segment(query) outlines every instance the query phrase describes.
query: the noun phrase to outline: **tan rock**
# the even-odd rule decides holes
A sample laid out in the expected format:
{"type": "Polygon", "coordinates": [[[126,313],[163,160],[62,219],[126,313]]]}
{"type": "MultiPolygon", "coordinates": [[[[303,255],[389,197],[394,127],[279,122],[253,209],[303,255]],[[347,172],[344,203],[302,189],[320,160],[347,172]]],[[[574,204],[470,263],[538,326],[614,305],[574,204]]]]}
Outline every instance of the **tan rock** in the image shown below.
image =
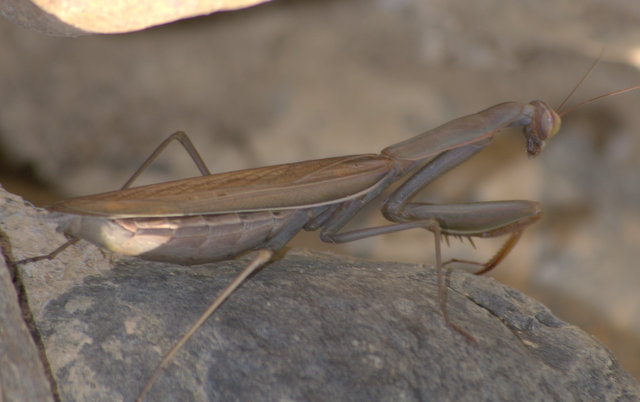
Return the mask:
{"type": "Polygon", "coordinates": [[[20,25],[27,28],[50,35],[63,36],[75,36],[94,33],[121,33],[141,30],[146,28],[196,16],[205,15],[221,11],[240,9],[265,2],[265,0],[238,0],[168,1],[143,0],[115,1],[88,0],[70,1],[31,0],[10,0],[0,3],[0,14],[20,25]]]}

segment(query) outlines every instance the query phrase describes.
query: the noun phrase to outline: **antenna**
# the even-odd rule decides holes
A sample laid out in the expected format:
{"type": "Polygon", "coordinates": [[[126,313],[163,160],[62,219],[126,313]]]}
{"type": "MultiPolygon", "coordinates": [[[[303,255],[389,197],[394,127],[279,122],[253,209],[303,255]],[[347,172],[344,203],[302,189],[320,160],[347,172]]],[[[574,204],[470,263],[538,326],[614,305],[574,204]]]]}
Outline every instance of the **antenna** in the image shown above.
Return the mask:
{"type": "Polygon", "coordinates": [[[556,110],[559,116],[562,117],[578,108],[606,97],[617,95],[634,90],[640,89],[640,85],[636,85],[628,88],[614,91],[583,101],[566,109],[562,110],[566,103],[573,95],[577,89],[591,72],[603,57],[604,51],[604,46],[600,52],[599,56],[594,61],[587,71],[560,104],[556,110]]]}
{"type": "Polygon", "coordinates": [[[624,89],[614,91],[592,98],[579,103],[570,107],[559,113],[560,118],[561,117],[574,110],[580,107],[606,97],[620,94],[634,90],[640,89],[640,85],[637,85],[624,89]]]}
{"type": "Polygon", "coordinates": [[[586,78],[600,61],[602,59],[604,52],[604,45],[598,57],[597,57],[589,68],[570,92],[563,100],[560,104],[556,109],[556,112],[560,114],[561,116],[565,114],[562,110],[566,103],[573,95],[578,88],[584,81],[586,78]]]}

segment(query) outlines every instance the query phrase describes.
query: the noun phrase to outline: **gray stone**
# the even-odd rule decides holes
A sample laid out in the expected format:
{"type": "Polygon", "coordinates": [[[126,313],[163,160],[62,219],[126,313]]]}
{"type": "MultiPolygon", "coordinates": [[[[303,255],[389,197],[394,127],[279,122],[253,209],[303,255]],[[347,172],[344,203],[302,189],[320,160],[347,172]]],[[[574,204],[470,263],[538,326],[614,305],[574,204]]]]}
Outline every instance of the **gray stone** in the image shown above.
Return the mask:
{"type": "Polygon", "coordinates": [[[46,377],[44,367],[37,348],[24,319],[9,268],[5,262],[6,257],[11,258],[11,249],[9,241],[0,228],[0,244],[4,257],[0,261],[0,401],[53,401],[52,393],[50,384],[46,377]]]}
{"type": "MultiPolygon", "coordinates": [[[[347,259],[292,249],[249,279],[201,328],[162,372],[148,395],[148,400],[605,400],[640,400],[640,387],[603,345],[577,328],[558,319],[541,304],[486,277],[478,277],[459,271],[450,271],[447,306],[452,321],[477,339],[474,344],[445,324],[438,305],[435,270],[424,266],[347,259]]],[[[161,357],[248,260],[249,255],[237,260],[189,267],[117,257],[107,271],[96,271],[84,253],[71,258],[65,251],[56,261],[24,265],[22,271],[30,297],[40,289],[35,272],[62,264],[75,264],[87,272],[41,305],[36,320],[62,400],[133,400],[161,357]]],[[[42,238],[42,245],[25,244],[19,226],[26,233],[40,230],[33,213],[15,197],[5,193],[1,223],[10,240],[17,259],[29,248],[55,247],[57,239],[42,238]]],[[[72,249],[95,249],[85,244],[72,249]]]]}

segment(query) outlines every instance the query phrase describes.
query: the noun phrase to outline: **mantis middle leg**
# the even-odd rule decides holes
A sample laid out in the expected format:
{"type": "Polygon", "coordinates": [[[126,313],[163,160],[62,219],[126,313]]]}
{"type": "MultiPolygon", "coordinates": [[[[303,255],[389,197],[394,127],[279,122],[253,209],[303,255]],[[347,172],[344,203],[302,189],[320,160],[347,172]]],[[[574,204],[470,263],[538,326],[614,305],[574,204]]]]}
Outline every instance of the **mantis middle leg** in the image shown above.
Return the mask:
{"type": "Polygon", "coordinates": [[[484,273],[497,265],[515,245],[523,229],[540,217],[541,209],[538,203],[527,201],[505,201],[459,204],[434,204],[409,202],[416,193],[435,179],[474,155],[490,143],[490,139],[444,152],[423,166],[398,188],[383,204],[383,213],[387,219],[395,223],[385,226],[365,228],[339,233],[338,230],[355,215],[370,198],[352,201],[336,211],[325,223],[321,237],[324,241],[342,243],[387,233],[406,230],[419,227],[432,231],[435,238],[436,264],[440,305],[446,323],[473,342],[473,337],[449,321],[446,307],[446,298],[442,267],[455,260],[450,260],[443,264],[441,260],[441,235],[450,235],[470,237],[487,237],[510,234],[509,238],[494,258],[487,262],[476,274],[484,273]]]}

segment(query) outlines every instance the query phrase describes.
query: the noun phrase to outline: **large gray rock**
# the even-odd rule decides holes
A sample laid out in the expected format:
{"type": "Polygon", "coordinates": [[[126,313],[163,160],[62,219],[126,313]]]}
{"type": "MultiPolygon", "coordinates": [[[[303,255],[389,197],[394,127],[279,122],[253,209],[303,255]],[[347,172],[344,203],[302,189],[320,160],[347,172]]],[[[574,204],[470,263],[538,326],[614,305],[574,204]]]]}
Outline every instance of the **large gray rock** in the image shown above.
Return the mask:
{"type": "MultiPolygon", "coordinates": [[[[477,339],[474,344],[445,325],[438,305],[435,270],[425,266],[344,259],[325,254],[291,250],[253,276],[200,329],[161,374],[148,395],[148,400],[601,400],[640,400],[640,387],[602,344],[572,325],[562,322],[541,304],[486,277],[479,277],[458,271],[451,272],[447,294],[450,319],[477,339]]],[[[125,258],[105,258],[92,245],[76,245],[56,259],[20,267],[29,297],[35,300],[33,311],[62,400],[133,400],[163,354],[243,266],[249,258],[190,267],[125,258]],[[45,270],[52,270],[45,284],[45,270]]],[[[52,236],[52,223],[36,219],[36,211],[22,203],[18,197],[3,192],[0,225],[11,241],[14,259],[35,254],[33,250],[54,249],[60,239],[52,236]]]]}
{"type": "Polygon", "coordinates": [[[50,384],[46,377],[44,367],[38,350],[27,326],[20,307],[18,295],[15,288],[10,268],[4,261],[12,257],[10,243],[0,228],[0,244],[4,258],[0,259],[0,400],[7,401],[53,401],[50,384]]]}

